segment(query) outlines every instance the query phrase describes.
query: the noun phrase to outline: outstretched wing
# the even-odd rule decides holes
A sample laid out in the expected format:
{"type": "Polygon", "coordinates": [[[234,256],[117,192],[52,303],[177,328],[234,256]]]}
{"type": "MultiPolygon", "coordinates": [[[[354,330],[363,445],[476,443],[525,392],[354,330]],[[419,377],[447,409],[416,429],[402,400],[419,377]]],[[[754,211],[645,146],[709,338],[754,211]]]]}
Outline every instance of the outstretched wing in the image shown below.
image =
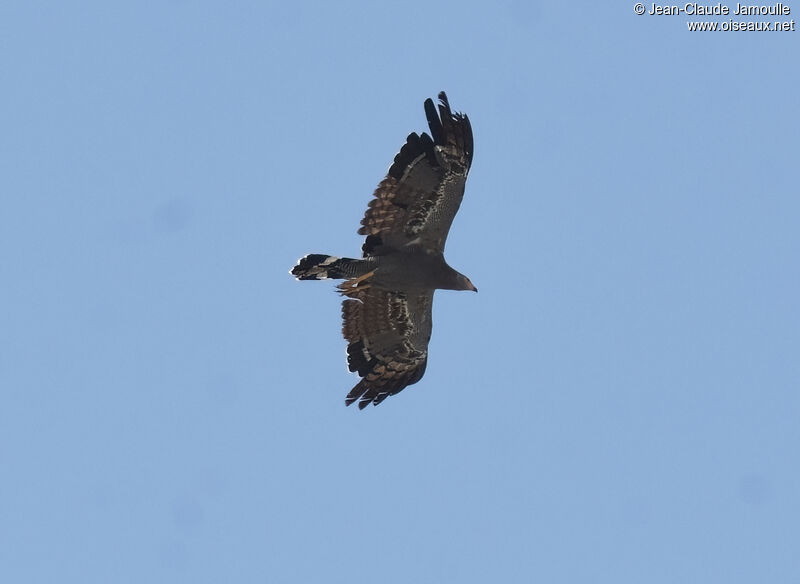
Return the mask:
{"type": "Polygon", "coordinates": [[[440,92],[438,110],[431,99],[426,100],[424,106],[432,138],[426,133],[409,135],[405,144],[396,156],[388,173],[376,190],[363,219],[358,233],[367,236],[362,248],[364,257],[389,253],[413,241],[421,246],[442,252],[451,225],[463,197],[466,180],[473,156],[473,139],[470,122],[466,114],[452,113],[445,92],[440,92]]]}
{"type": "Polygon", "coordinates": [[[353,299],[344,300],[342,307],[344,337],[349,343],[347,350],[349,371],[357,372],[362,378],[346,397],[346,406],[358,400],[360,410],[370,403],[377,405],[387,397],[420,380],[425,372],[431,329],[433,290],[410,294],[373,288],[367,288],[358,292],[353,299]]]}

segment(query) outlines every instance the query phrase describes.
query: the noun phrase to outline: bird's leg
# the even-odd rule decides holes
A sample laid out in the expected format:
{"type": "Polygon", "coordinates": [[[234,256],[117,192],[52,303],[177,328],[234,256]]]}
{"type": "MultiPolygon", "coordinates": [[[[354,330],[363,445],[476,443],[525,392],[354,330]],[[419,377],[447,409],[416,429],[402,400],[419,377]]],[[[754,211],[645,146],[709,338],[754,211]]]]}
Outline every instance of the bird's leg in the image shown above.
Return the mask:
{"type": "Polygon", "coordinates": [[[343,282],[337,286],[340,293],[348,296],[362,290],[368,289],[371,285],[367,280],[375,274],[375,270],[372,271],[352,279],[343,282]]]}

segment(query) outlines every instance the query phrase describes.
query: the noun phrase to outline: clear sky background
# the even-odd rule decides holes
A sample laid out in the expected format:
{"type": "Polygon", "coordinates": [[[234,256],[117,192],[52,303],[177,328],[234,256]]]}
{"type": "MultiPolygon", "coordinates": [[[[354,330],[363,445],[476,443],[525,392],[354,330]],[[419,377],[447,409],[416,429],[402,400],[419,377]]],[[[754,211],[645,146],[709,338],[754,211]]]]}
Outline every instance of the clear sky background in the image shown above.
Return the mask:
{"type": "Polygon", "coordinates": [[[224,3],[176,2],[5,2],[0,15],[0,581],[34,583],[250,582],[389,583],[579,582],[724,583],[800,581],[800,189],[798,185],[798,32],[689,33],[685,16],[637,16],[629,2],[428,2],[224,3]],[[471,278],[481,293],[438,292],[428,370],[423,381],[363,413],[342,403],[356,378],[346,370],[339,304],[331,283],[294,281],[286,271],[306,252],[357,255],[362,240],[355,232],[373,190],[409,132],[427,130],[422,102],[442,89],[471,118],[477,147],[465,198],[447,242],[448,262],[471,278]]]}

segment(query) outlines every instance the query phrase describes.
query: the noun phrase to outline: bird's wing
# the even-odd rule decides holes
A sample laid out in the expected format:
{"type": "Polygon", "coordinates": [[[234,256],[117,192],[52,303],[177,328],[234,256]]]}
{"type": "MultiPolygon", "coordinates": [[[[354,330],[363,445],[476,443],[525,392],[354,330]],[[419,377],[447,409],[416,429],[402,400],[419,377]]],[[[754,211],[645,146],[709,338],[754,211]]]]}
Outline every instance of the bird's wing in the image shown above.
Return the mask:
{"type": "Polygon", "coordinates": [[[409,135],[405,144],[397,155],[387,175],[377,188],[361,223],[359,234],[367,236],[362,249],[364,256],[383,255],[411,243],[442,253],[450,227],[462,200],[467,176],[473,156],[473,138],[470,122],[466,115],[452,112],[445,93],[440,92],[438,110],[431,99],[426,100],[424,106],[432,137],[426,133],[409,135]]]}
{"type": "Polygon", "coordinates": [[[387,397],[395,394],[421,379],[425,371],[432,326],[432,310],[433,290],[410,293],[384,290],[370,287],[359,291],[342,303],[343,335],[349,343],[347,348],[349,369],[363,378],[346,396],[346,406],[358,400],[360,409],[371,403],[377,405],[387,397]]]}

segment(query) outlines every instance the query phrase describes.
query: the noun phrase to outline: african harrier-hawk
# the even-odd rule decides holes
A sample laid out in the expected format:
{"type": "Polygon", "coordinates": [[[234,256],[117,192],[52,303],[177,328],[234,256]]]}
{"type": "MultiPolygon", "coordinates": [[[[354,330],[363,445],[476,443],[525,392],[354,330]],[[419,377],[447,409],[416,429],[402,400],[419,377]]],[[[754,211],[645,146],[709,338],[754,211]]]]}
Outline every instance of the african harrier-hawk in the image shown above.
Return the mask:
{"type": "Polygon", "coordinates": [[[362,247],[363,259],[342,258],[321,254],[304,256],[290,272],[300,280],[345,279],[337,288],[346,298],[342,304],[343,334],[348,343],[348,367],[362,378],[346,397],[346,406],[358,400],[361,410],[371,402],[375,405],[420,380],[425,372],[432,326],[431,307],[435,289],[478,291],[468,278],[451,268],[444,260],[443,253],[449,229],[461,202],[473,154],[473,136],[467,115],[452,112],[445,93],[440,92],[438,110],[431,99],[425,100],[424,107],[431,135],[411,133],[370,201],[358,233],[367,236],[362,247]]]}

